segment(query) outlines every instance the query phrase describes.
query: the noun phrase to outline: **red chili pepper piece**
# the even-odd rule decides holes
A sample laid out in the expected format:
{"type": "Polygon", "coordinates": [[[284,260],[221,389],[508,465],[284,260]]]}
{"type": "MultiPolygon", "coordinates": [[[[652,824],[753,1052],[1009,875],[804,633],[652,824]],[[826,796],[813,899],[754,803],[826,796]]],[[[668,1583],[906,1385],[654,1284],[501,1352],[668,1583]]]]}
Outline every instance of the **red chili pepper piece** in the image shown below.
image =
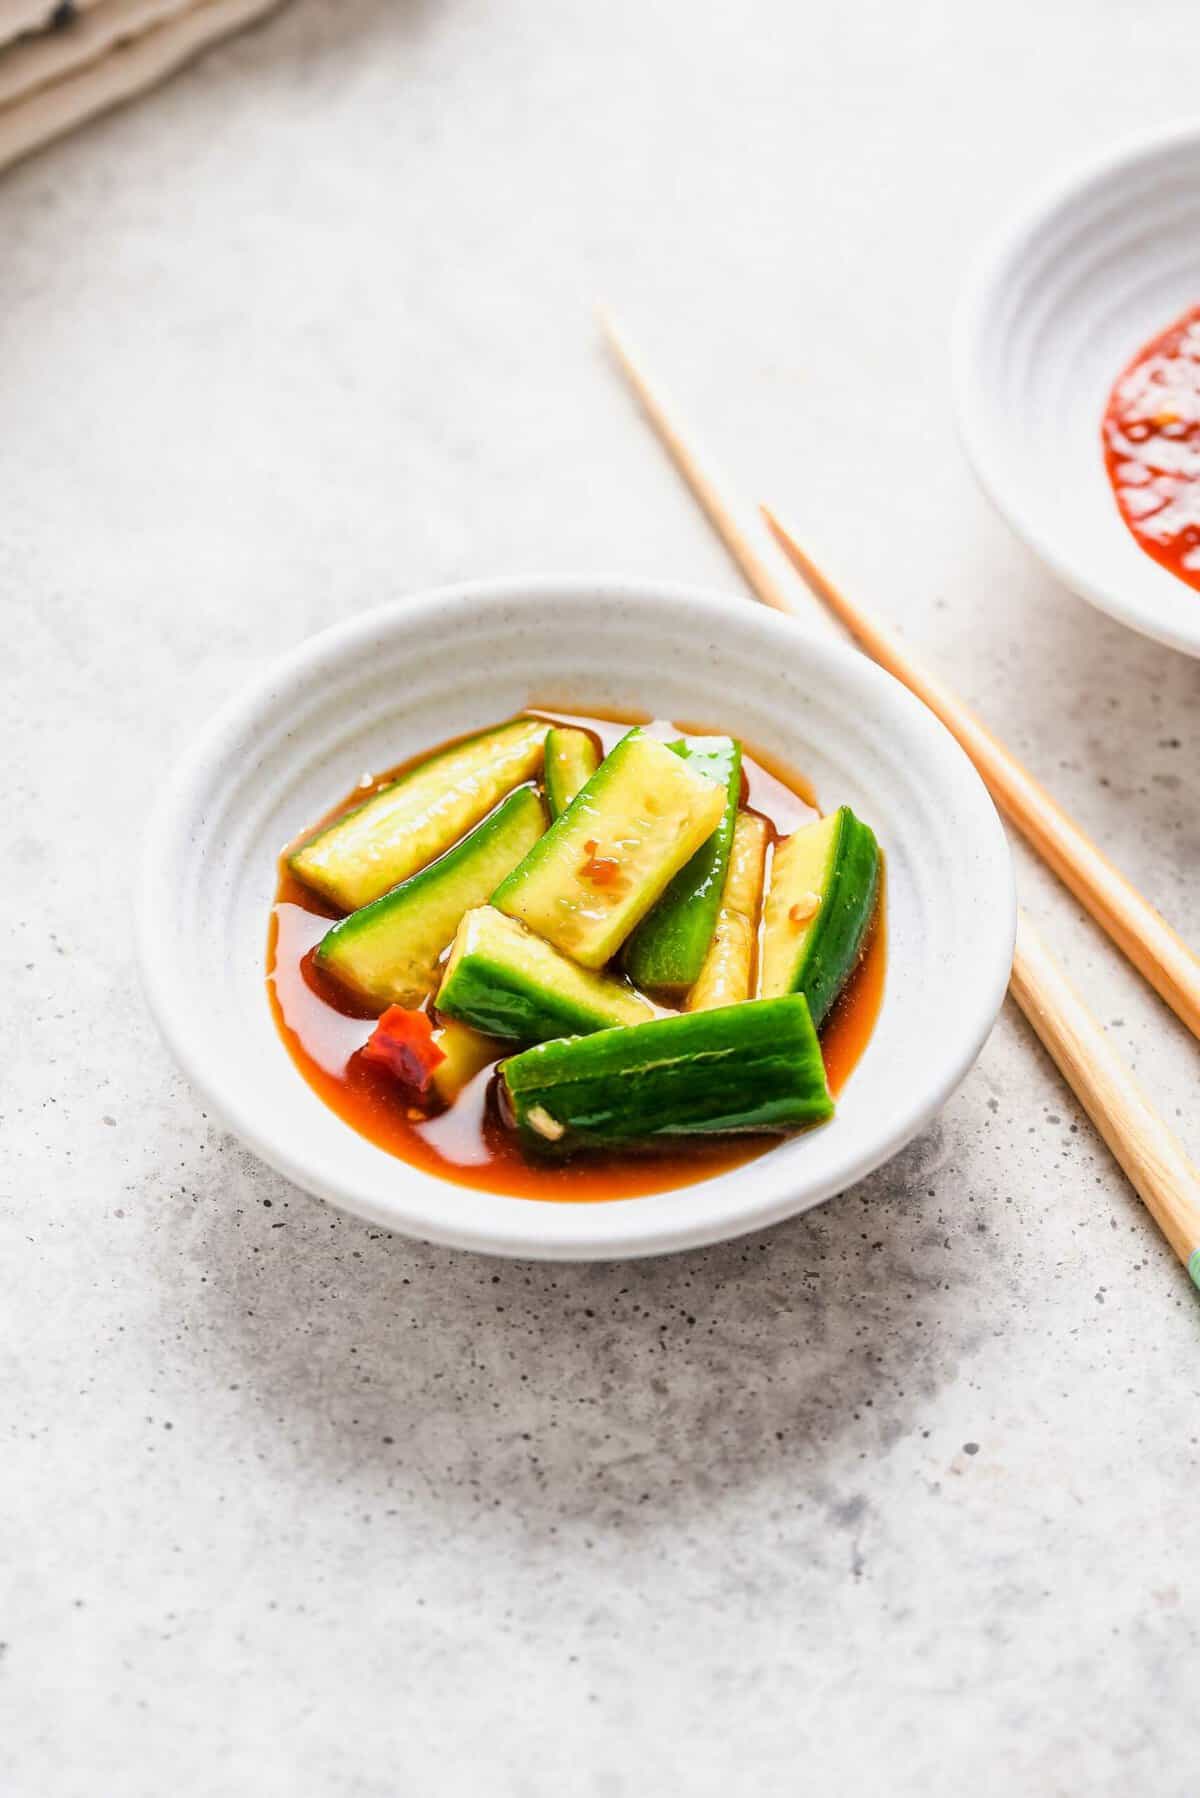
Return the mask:
{"type": "Polygon", "coordinates": [[[434,1068],[446,1058],[444,1052],[433,1040],[433,1025],[427,1014],[392,1005],[381,1017],[374,1031],[361,1051],[364,1060],[389,1072],[406,1088],[421,1097],[428,1095],[434,1068]]]}
{"type": "Polygon", "coordinates": [[[580,876],[598,887],[612,884],[618,877],[620,870],[619,862],[615,859],[596,856],[598,844],[596,840],[588,840],[584,846],[587,858],[580,868],[580,876]]]}

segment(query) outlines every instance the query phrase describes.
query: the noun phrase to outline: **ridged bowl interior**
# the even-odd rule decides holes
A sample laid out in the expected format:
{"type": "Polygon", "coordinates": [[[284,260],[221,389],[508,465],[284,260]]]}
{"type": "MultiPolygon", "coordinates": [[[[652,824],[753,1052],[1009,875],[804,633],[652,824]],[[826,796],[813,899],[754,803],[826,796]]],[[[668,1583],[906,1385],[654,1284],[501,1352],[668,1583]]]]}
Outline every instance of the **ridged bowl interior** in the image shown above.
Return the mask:
{"type": "Polygon", "coordinates": [[[147,995],[170,1045],[200,1092],[261,1156],[301,1186],[377,1223],[432,1240],[515,1255],[583,1258],[656,1252],[736,1234],[819,1202],[881,1163],[929,1119],[975,1058],[1004,995],[1014,931],[1014,896],[1007,844],[986,791],[951,737],[904,689],[857,654],[744,602],[634,583],[540,580],[455,589],[390,605],[311,640],[225,709],[190,752],[161,797],[148,833],[139,934],[147,995]],[[288,1059],[269,1014],[263,969],[278,850],[369,770],[538,702],[581,711],[642,711],[731,731],[809,775],[826,806],[845,800],[876,826],[887,855],[890,950],[880,1025],[831,1125],[780,1145],[754,1164],[680,1191],[604,1204],[559,1205],[469,1190],[420,1172],[356,1135],[317,1099],[288,1059]]]}
{"type": "Polygon", "coordinates": [[[1010,524],[1065,583],[1115,618],[1186,653],[1200,656],[1200,596],[1140,550],[1121,518],[1104,469],[1100,424],[1113,382],[1142,346],[1200,298],[1200,130],[1193,126],[1113,154],[1042,201],[986,254],[965,292],[956,323],[954,353],[956,406],[963,440],[982,484],[1010,524]]]}

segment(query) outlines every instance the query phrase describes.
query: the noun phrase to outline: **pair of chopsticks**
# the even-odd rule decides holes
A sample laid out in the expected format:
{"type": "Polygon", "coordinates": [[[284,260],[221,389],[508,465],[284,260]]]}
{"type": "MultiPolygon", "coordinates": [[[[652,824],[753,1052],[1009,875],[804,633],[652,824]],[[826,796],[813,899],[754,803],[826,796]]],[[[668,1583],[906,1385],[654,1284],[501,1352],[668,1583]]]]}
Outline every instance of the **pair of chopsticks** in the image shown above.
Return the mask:
{"type": "MultiPolygon", "coordinates": [[[[1123,953],[1196,1036],[1200,1036],[1200,962],[1154,908],[1098,851],[1083,831],[945,685],[923,670],[872,617],[845,597],[773,511],[762,508],[772,532],[809,591],[873,659],[899,679],[939,717],[973,761],[999,807],[1123,953]]],[[[1197,1287],[1200,1283],[1200,1175],[1167,1125],[1152,1108],[1101,1027],[1061,971],[1024,912],[1020,911],[1009,990],[1197,1287]]],[[[757,598],[782,614],[795,611],[790,598],[753,548],[731,504],[682,433],[672,413],[609,318],[602,316],[602,326],[618,363],[668,453],[757,598]]]]}
{"type": "Polygon", "coordinates": [[[208,46],[260,19],[282,0],[77,0],[69,13],[52,0],[0,0],[0,170],[94,117],[155,86],[208,46]]]}

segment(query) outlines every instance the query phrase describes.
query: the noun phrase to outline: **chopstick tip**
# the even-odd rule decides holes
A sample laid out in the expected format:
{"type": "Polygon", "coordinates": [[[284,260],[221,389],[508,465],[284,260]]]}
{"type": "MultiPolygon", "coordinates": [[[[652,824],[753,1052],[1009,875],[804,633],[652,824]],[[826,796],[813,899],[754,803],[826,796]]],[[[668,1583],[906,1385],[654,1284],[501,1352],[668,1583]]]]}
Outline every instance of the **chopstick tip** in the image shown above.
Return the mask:
{"type": "Polygon", "coordinates": [[[816,599],[853,632],[856,622],[854,613],[834,583],[800,541],[795,532],[784,523],[774,508],[760,501],[759,510],[775,540],[816,599]]]}
{"type": "Polygon", "coordinates": [[[610,351],[623,363],[629,364],[629,353],[611,307],[604,301],[597,301],[594,307],[594,317],[599,333],[610,351]]]}
{"type": "Polygon", "coordinates": [[[795,534],[785,525],[776,509],[766,502],[759,502],[759,511],[776,541],[784,550],[792,561],[807,578],[807,570],[813,566],[795,534]]]}

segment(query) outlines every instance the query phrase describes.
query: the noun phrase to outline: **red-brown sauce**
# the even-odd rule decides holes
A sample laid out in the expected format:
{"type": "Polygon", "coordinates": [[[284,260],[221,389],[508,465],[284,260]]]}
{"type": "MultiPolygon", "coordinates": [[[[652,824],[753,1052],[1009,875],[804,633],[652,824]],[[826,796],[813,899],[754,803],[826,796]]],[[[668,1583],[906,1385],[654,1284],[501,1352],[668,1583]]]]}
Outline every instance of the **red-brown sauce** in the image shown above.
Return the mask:
{"type": "MultiPolygon", "coordinates": [[[[338,913],[297,881],[282,862],[268,938],[268,993],[276,1024],[290,1056],[311,1088],[351,1127],[389,1153],[458,1184],[540,1200],[593,1201],[634,1197],[694,1183],[755,1159],[779,1140],[775,1137],[749,1136],[690,1142],[685,1148],[580,1156],[561,1166],[531,1165],[497,1115],[492,1066],[481,1071],[449,1109],[432,1116],[408,1103],[394,1080],[359,1055],[377,1018],[313,966],[311,952],[338,913]]],[[[885,905],[882,891],[870,940],[855,975],[821,1033],[830,1089],[839,1094],[865,1049],[881,1008],[886,965],[885,905]]],[[[748,751],[743,758],[743,804],[764,816],[778,837],[789,833],[816,816],[814,796],[802,779],[748,751]]],[[[544,709],[545,716],[592,730],[605,753],[632,722],[650,724],[650,719],[578,717],[544,709]]],[[[320,822],[327,823],[444,745],[435,745],[419,757],[365,780],[320,822]]],[[[662,728],[665,736],[715,734],[716,727],[687,724],[662,728]]]]}
{"type": "Polygon", "coordinates": [[[1200,590],[1200,309],[1197,305],[1140,350],[1113,387],[1103,421],[1103,442],[1107,470],[1122,517],[1141,549],[1187,584],[1200,590]]]}

